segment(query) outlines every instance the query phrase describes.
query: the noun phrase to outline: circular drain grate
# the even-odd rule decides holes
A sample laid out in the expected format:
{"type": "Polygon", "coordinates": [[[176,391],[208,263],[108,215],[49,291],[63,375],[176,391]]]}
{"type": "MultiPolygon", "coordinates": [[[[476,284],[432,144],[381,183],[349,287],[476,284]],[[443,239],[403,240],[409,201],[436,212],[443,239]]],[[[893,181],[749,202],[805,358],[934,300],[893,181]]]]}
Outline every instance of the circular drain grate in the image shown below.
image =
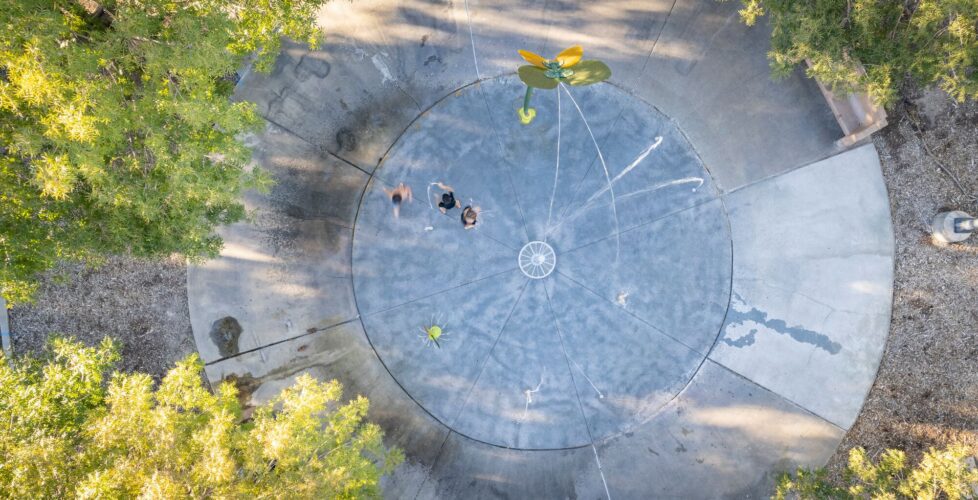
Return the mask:
{"type": "Polygon", "coordinates": [[[523,246],[520,251],[518,260],[521,271],[528,277],[534,279],[539,279],[544,278],[551,274],[555,267],[556,263],[556,256],[552,247],[546,243],[541,241],[532,241],[523,246]]]}

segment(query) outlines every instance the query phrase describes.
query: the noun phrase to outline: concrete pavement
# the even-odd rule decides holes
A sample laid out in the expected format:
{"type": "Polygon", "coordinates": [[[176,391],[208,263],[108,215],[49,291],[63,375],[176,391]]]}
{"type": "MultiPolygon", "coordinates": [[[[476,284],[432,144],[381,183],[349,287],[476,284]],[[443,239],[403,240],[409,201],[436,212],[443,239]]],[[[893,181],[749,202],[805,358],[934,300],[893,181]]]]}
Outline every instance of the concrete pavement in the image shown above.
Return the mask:
{"type": "Polygon", "coordinates": [[[450,2],[367,0],[330,3],[321,15],[329,40],[318,52],[288,44],[271,75],[246,75],[237,96],[255,101],[270,126],[252,140],[256,163],[279,180],[271,194],[246,196],[252,219],[221,230],[227,244],[221,258],[191,269],[188,286],[194,334],[212,382],[233,376],[258,404],[302,372],[343,381],[348,395],[362,394],[371,399],[370,417],[384,426],[390,444],[405,448],[409,461],[384,484],[389,498],[736,497],[767,495],[779,470],[824,463],[855,419],[874,378],[888,329],[892,282],[893,241],[886,193],[872,144],[841,153],[831,148],[840,132],[814,84],[798,74],[782,82],[770,81],[765,56],[768,31],[739,24],[735,2],[450,2]],[[585,45],[585,56],[606,60],[615,74],[607,84],[536,93],[537,120],[525,127],[515,119],[523,88],[514,75],[520,47],[549,55],[575,42],[585,45]],[[529,241],[545,241],[555,250],[555,272],[539,281],[521,273],[517,255],[529,241]],[[434,182],[450,183],[461,203],[483,209],[475,230],[463,229],[458,208],[441,215],[434,182]],[[413,188],[414,201],[402,205],[398,220],[384,191],[402,182],[413,188]],[[422,329],[433,324],[445,327],[440,349],[424,343],[422,329]]]}

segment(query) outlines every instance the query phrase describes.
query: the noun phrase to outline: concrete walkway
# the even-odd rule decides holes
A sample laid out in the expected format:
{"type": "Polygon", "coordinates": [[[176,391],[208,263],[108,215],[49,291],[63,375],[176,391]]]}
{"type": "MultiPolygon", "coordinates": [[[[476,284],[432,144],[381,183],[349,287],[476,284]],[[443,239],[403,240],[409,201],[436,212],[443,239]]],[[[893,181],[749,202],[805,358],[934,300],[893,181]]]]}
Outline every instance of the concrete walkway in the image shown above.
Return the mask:
{"type": "Polygon", "coordinates": [[[886,193],[872,144],[841,152],[831,149],[840,132],[814,84],[798,73],[785,81],[771,82],[765,57],[768,31],[739,24],[736,2],[457,2],[365,0],[330,3],[320,18],[330,37],[318,52],[288,45],[271,75],[248,74],[237,94],[256,103],[270,125],[253,140],[256,162],[279,180],[270,194],[245,197],[253,219],[221,230],[227,244],[221,258],[191,270],[188,287],[195,338],[212,382],[233,376],[258,404],[304,373],[343,381],[348,395],[362,394],[371,399],[371,418],[385,427],[389,443],[404,448],[409,461],[384,483],[389,498],[607,498],[767,496],[778,471],[825,462],[854,421],[874,378],[888,330],[892,287],[893,241],[886,193]],[[519,47],[550,55],[578,42],[615,72],[609,83],[536,93],[537,120],[528,127],[516,122],[523,86],[514,75],[519,47]],[[463,230],[459,208],[438,212],[439,181],[452,185],[461,204],[483,209],[475,229],[463,230]],[[403,182],[415,193],[396,220],[384,190],[403,182]],[[520,250],[533,240],[546,243],[554,252],[521,262],[520,250]],[[435,323],[445,329],[440,348],[425,342],[422,329],[435,323]]]}
{"type": "Polygon", "coordinates": [[[9,326],[9,317],[5,300],[0,296],[0,347],[7,358],[11,358],[13,354],[12,350],[11,337],[9,326]]]}

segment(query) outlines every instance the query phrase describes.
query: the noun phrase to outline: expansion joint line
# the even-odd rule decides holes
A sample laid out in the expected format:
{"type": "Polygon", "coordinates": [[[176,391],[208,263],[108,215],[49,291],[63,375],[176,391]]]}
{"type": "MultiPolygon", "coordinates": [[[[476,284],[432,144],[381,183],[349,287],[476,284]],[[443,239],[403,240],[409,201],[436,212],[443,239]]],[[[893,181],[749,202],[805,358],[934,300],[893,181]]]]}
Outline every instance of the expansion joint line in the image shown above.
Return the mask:
{"type": "MultiPolygon", "coordinates": [[[[573,386],[575,395],[578,401],[583,423],[591,446],[606,495],[607,500],[611,500],[610,491],[603,470],[596,447],[594,438],[591,432],[590,425],[585,412],[582,399],[579,391],[571,364],[576,362],[571,360],[564,345],[562,333],[553,306],[552,299],[549,292],[544,288],[547,299],[547,304],[550,311],[555,331],[557,333],[560,346],[573,386]]],[[[588,377],[588,381],[597,392],[597,389],[588,377]]]]}
{"type": "Polygon", "coordinates": [[[660,29],[655,38],[640,72],[640,74],[644,72],[648,64],[651,59],[658,42],[668,22],[672,15],[678,0],[674,0],[664,20],[660,29]]]}
{"type": "Polygon", "coordinates": [[[480,369],[475,379],[466,394],[456,414],[449,425],[450,430],[454,428],[462,414],[476,386],[481,378],[487,367],[494,351],[503,333],[518,305],[531,280],[527,279],[502,325],[487,354],[481,365],[480,369]]]}
{"type": "MultiPolygon", "coordinates": [[[[501,156],[505,163],[505,149],[499,136],[492,114],[492,109],[489,103],[482,80],[481,72],[479,68],[472,20],[467,0],[463,0],[470,37],[470,44],[480,92],[483,98],[492,131],[497,143],[501,156]]],[[[522,221],[524,232],[528,239],[529,233],[524,213],[520,203],[518,194],[509,165],[507,163],[506,168],[507,176],[511,186],[522,221]]]]}

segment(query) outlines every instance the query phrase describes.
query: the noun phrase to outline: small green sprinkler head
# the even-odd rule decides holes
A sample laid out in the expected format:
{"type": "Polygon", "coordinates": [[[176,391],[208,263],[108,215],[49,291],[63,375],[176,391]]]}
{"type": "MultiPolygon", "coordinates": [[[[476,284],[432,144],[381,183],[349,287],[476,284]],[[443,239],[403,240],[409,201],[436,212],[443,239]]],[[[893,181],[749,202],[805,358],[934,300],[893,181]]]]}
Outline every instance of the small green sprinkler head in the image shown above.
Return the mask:
{"type": "Polygon", "coordinates": [[[441,327],[437,325],[432,325],[425,329],[425,333],[427,334],[427,339],[433,342],[436,347],[440,348],[439,339],[442,335],[443,332],[441,327]]]}

